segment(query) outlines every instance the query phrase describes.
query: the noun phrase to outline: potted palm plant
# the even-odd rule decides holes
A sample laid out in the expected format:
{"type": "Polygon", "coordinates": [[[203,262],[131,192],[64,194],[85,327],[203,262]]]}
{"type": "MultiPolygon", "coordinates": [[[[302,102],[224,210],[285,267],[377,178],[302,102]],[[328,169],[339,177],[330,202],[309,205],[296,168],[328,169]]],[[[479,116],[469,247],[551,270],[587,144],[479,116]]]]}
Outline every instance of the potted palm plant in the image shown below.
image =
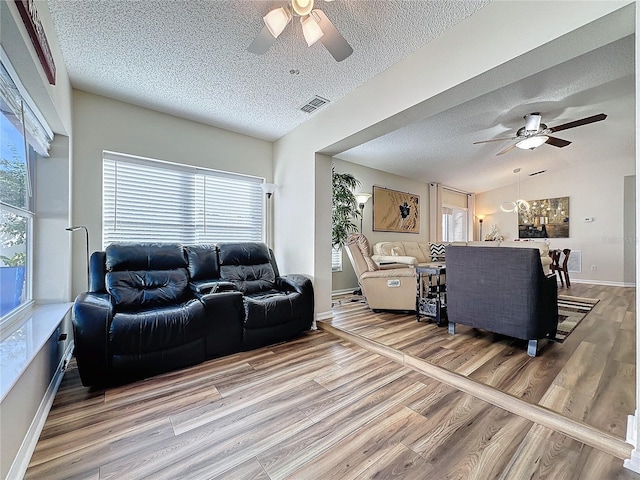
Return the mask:
{"type": "Polygon", "coordinates": [[[358,218],[361,214],[353,191],[361,184],[352,174],[346,173],[339,173],[335,171],[335,167],[332,167],[332,242],[333,248],[342,248],[350,234],[358,231],[357,227],[352,220],[358,218]]]}

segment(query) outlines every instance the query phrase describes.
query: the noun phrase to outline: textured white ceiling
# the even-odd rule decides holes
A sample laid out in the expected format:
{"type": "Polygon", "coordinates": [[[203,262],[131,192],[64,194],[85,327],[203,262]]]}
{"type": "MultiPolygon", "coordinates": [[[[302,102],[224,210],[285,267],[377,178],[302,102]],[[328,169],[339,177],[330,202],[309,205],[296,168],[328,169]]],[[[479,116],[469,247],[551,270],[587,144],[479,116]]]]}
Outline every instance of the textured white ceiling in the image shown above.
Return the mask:
{"type": "Polygon", "coordinates": [[[316,8],[321,8],[355,50],[350,57],[338,64],[320,42],[308,48],[305,43],[299,22],[294,18],[268,52],[261,56],[248,53],[247,47],[264,25],[262,17],[275,6],[285,5],[286,1],[160,0],[132,1],[128,0],[84,1],[48,0],[49,5],[65,62],[74,87],[156,110],[272,141],[281,137],[308,119],[310,115],[297,110],[315,95],[336,101],[476,11],[489,1],[440,1],[337,0],[332,2],[316,1],[316,8]],[[289,74],[290,70],[299,70],[299,75],[289,74]]]}
{"type": "Polygon", "coordinates": [[[630,36],[509,85],[337,155],[341,159],[427,182],[437,182],[472,192],[480,192],[514,183],[513,169],[521,166],[523,175],[547,169],[550,174],[571,165],[585,166],[622,157],[633,158],[635,133],[634,38],[630,36]],[[499,156],[494,155],[512,143],[508,141],[474,145],[473,142],[513,136],[519,127],[524,126],[524,114],[541,112],[543,123],[550,127],[600,113],[609,115],[605,121],[558,132],[554,136],[571,141],[572,145],[562,148],[544,145],[532,151],[516,149],[499,156]]]}
{"type": "MultiPolygon", "coordinates": [[[[488,0],[478,1],[338,0],[331,2],[316,0],[316,8],[322,9],[355,50],[353,55],[338,64],[320,43],[307,48],[298,21],[291,23],[265,56],[254,55],[245,50],[263,26],[262,16],[285,1],[106,0],[94,1],[47,0],[73,87],[174,115],[272,141],[278,139],[311,117],[297,109],[316,94],[335,102],[487,4],[488,0]],[[300,70],[298,75],[289,74],[290,70],[300,70]]],[[[581,165],[634,154],[634,54],[632,37],[628,37],[374,140],[340,154],[339,158],[426,182],[436,182],[477,193],[513,183],[513,168],[522,167],[523,175],[546,168],[550,174],[571,165],[581,165]],[[533,151],[514,150],[498,158],[494,155],[509,143],[472,144],[476,141],[511,135],[523,124],[524,114],[540,111],[549,127],[602,112],[609,115],[606,121],[561,132],[557,136],[574,142],[562,149],[545,145],[533,151]]]]}

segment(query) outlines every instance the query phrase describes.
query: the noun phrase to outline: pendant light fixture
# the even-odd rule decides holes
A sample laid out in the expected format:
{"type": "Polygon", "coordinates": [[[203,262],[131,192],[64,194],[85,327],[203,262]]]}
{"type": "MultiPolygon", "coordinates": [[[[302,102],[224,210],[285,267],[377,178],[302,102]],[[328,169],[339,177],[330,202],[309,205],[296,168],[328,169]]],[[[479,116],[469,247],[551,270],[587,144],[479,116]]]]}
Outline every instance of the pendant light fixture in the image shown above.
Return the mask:
{"type": "MultiPolygon", "coordinates": [[[[503,202],[500,206],[501,211],[508,213],[512,213],[513,212],[517,213],[522,212],[528,212],[531,208],[529,203],[525,200],[519,198],[514,201],[503,202]]],[[[513,174],[518,174],[517,189],[517,197],[520,197],[520,167],[513,170],[513,174]]]]}

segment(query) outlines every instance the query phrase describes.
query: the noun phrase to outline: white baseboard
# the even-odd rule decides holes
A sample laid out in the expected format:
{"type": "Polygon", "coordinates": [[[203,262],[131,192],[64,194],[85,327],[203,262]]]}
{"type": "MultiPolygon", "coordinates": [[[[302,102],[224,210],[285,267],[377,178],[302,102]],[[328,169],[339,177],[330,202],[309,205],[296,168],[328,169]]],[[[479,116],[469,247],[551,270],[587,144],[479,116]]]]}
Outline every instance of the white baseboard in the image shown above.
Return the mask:
{"type": "Polygon", "coordinates": [[[631,453],[631,459],[625,459],[623,463],[624,467],[636,473],[640,473],[640,454],[637,449],[634,448],[631,453]]]}
{"type": "Polygon", "coordinates": [[[355,286],[357,287],[353,287],[346,289],[336,290],[331,292],[331,296],[333,297],[334,296],[340,295],[348,293],[352,293],[360,288],[359,286],[355,286]]]}
{"type": "Polygon", "coordinates": [[[7,479],[14,479],[24,478],[25,474],[39,438],[47,418],[67,366],[71,358],[75,343],[71,341],[63,355],[31,424],[19,449],[8,473],[7,479]]]}
{"type": "Polygon", "coordinates": [[[318,320],[327,320],[333,318],[333,314],[331,310],[328,311],[316,313],[315,319],[318,320]]]}
{"type": "Polygon", "coordinates": [[[635,447],[637,447],[637,436],[636,419],[638,412],[636,408],[634,415],[628,415],[627,422],[626,439],[627,443],[629,443],[635,447]]]}

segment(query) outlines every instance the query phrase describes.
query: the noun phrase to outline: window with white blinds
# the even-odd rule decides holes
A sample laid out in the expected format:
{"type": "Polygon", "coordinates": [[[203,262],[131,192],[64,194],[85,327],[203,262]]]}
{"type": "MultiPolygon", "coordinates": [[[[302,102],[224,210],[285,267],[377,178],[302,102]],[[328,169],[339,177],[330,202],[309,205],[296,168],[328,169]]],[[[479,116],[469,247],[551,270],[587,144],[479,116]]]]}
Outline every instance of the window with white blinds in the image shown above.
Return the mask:
{"type": "Polygon", "coordinates": [[[103,152],[103,248],[114,242],[135,241],[174,242],[187,244],[212,243],[227,241],[263,241],[264,196],[261,187],[264,179],[260,178],[147,159],[109,152],[103,152]]]}
{"type": "Polygon", "coordinates": [[[342,271],[342,247],[338,247],[338,248],[333,247],[332,250],[331,261],[332,259],[332,271],[334,272],[338,271],[342,271]]]}
{"type": "Polygon", "coordinates": [[[467,241],[468,210],[465,208],[461,208],[454,206],[442,206],[442,231],[443,241],[448,242],[463,241],[467,241]]]}

